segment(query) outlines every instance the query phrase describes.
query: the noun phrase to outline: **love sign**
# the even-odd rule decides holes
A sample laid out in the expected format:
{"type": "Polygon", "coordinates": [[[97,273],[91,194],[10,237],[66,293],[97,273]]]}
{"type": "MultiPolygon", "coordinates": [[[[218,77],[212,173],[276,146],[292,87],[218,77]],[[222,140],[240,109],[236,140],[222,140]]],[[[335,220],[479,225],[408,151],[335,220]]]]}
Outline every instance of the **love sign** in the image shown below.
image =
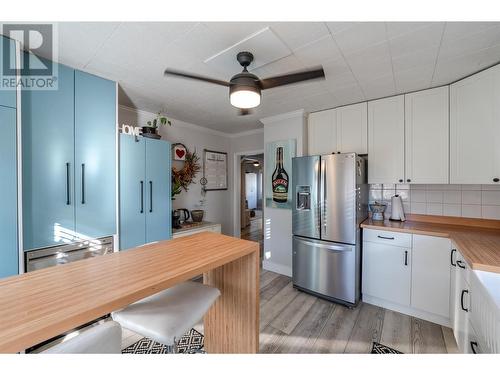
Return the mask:
{"type": "Polygon", "coordinates": [[[185,146],[181,144],[178,144],[174,146],[173,150],[174,156],[174,160],[183,161],[185,161],[186,157],[186,150],[185,146]]]}

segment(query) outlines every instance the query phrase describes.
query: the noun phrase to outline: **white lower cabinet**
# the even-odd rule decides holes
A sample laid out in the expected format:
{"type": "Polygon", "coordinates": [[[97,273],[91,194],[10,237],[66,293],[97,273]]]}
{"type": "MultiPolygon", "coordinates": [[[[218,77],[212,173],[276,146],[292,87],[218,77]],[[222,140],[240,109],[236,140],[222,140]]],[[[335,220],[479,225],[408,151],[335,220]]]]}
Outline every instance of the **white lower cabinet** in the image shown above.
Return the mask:
{"type": "Polygon", "coordinates": [[[363,244],[363,266],[362,289],[363,295],[368,295],[398,304],[403,305],[409,305],[410,301],[411,267],[410,263],[411,255],[411,249],[379,243],[365,241],[363,244]]]}
{"type": "Polygon", "coordinates": [[[449,318],[450,305],[449,301],[450,297],[450,258],[451,244],[448,238],[435,237],[413,234],[412,263],[411,306],[418,309],[425,311],[447,318],[449,318]]]}

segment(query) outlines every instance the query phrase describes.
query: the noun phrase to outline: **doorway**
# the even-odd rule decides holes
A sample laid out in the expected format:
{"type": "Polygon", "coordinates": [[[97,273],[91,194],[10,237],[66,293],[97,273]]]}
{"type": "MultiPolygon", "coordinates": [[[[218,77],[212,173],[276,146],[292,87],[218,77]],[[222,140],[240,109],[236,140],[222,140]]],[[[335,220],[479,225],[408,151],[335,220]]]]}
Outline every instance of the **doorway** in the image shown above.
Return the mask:
{"type": "Polygon", "coordinates": [[[260,243],[260,252],[262,258],[264,236],[263,235],[263,183],[264,161],[264,153],[251,155],[241,155],[240,158],[240,213],[240,238],[260,243]]]}

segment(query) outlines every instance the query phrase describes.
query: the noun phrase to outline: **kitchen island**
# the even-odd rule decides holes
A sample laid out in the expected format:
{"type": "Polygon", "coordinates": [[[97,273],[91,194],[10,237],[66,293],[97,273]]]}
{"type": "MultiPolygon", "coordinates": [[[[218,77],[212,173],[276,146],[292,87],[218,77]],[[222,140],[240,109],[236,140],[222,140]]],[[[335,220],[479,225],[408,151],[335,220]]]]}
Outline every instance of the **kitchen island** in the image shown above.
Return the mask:
{"type": "Polygon", "coordinates": [[[208,232],[204,232],[195,235],[149,244],[141,247],[44,269],[0,280],[0,353],[13,353],[21,351],[130,304],[200,274],[204,274],[204,283],[219,288],[222,294],[204,317],[205,346],[207,353],[257,353],[259,343],[259,247],[257,243],[208,232]]]}

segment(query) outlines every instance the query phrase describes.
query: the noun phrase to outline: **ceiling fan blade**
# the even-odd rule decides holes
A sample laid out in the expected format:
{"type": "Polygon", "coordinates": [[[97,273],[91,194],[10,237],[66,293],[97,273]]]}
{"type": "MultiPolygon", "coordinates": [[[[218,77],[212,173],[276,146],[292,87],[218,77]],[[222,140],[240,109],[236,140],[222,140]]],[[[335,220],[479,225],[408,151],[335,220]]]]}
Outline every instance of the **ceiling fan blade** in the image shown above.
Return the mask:
{"type": "Polygon", "coordinates": [[[180,77],[185,78],[193,79],[206,82],[220,85],[228,87],[230,86],[230,83],[228,82],[212,78],[194,74],[177,70],[171,69],[167,69],[164,71],[164,75],[168,75],[180,77]]]}
{"type": "Polygon", "coordinates": [[[271,77],[260,80],[261,87],[263,90],[295,83],[303,81],[321,78],[325,78],[324,69],[320,66],[309,70],[294,72],[278,76],[271,77]]]}
{"type": "Polygon", "coordinates": [[[250,109],[246,109],[240,108],[238,111],[238,115],[240,116],[244,116],[252,114],[252,111],[250,109]]]}

